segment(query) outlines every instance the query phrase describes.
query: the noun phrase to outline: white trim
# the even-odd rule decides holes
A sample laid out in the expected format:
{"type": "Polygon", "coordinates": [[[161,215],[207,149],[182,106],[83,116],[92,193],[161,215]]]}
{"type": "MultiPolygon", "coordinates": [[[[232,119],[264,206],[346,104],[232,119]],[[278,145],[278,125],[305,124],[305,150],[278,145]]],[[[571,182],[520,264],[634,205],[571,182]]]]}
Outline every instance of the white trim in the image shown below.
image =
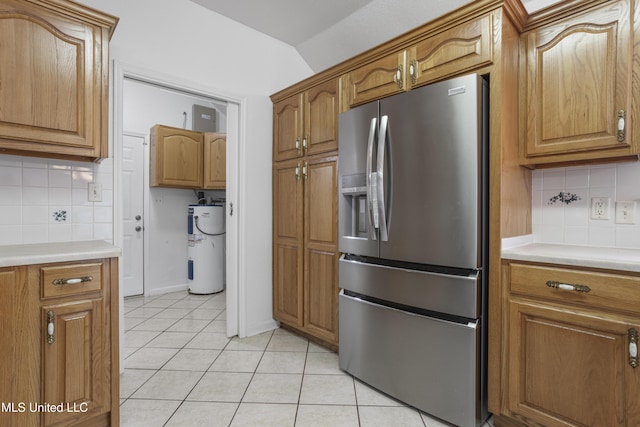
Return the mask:
{"type": "Polygon", "coordinates": [[[237,335],[241,337],[246,337],[246,304],[245,291],[247,286],[242,266],[246,266],[245,257],[245,234],[244,229],[245,219],[243,215],[238,216],[233,220],[229,203],[235,203],[237,212],[237,205],[241,203],[247,193],[244,188],[245,164],[243,152],[246,145],[246,134],[245,127],[248,122],[246,118],[246,101],[244,98],[236,102],[228,101],[227,108],[227,138],[231,143],[227,145],[227,164],[236,166],[231,168],[227,167],[227,185],[226,198],[228,219],[227,224],[235,224],[235,230],[227,228],[227,241],[235,237],[235,250],[233,256],[229,257],[229,250],[227,254],[226,269],[227,274],[226,311],[227,336],[237,335]],[[234,272],[237,286],[229,288],[229,283],[233,283],[233,276],[234,272]],[[229,282],[229,271],[233,273],[229,282]]]}
{"type": "Polygon", "coordinates": [[[187,291],[189,287],[186,283],[184,284],[169,286],[161,288],[157,288],[153,290],[148,292],[148,295],[144,294],[147,296],[154,296],[161,295],[169,293],[185,291],[187,291]]]}
{"type": "MultiPolygon", "coordinates": [[[[234,203],[234,210],[241,213],[241,210],[236,210],[238,205],[242,205],[242,198],[244,194],[244,170],[243,163],[245,142],[246,106],[246,98],[229,94],[217,88],[211,88],[131,65],[114,60],[111,74],[113,95],[111,115],[113,119],[111,138],[113,142],[114,182],[114,194],[121,194],[122,186],[122,173],[123,95],[124,78],[133,79],[197,95],[201,95],[220,100],[237,107],[228,109],[227,122],[236,125],[227,127],[228,138],[235,139],[237,143],[234,148],[238,150],[234,167],[227,167],[228,179],[236,183],[235,195],[227,192],[227,202],[234,203]]],[[[233,291],[233,283],[227,280],[226,306],[227,314],[227,336],[246,336],[245,305],[245,291],[244,274],[239,266],[244,265],[243,232],[244,215],[240,214],[237,218],[237,251],[231,258],[227,250],[227,257],[233,265],[227,264],[227,279],[234,276],[228,272],[233,268],[236,272],[237,290],[233,291]]],[[[121,201],[114,197],[114,241],[117,246],[121,246],[122,210],[121,201]]],[[[121,348],[124,348],[122,328],[124,324],[121,311],[121,348]]],[[[121,294],[121,307],[123,307],[123,298],[121,294]]]]}

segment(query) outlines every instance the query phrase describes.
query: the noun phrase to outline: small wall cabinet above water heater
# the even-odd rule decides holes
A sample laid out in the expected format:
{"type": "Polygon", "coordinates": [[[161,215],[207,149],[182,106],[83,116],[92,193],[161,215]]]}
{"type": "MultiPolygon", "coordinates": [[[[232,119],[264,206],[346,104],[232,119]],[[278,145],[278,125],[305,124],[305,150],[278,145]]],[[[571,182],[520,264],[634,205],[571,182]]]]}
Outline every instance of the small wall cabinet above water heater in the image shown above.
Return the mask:
{"type": "Polygon", "coordinates": [[[151,130],[150,169],[150,187],[206,189],[226,189],[226,133],[200,132],[160,125],[155,125],[151,130]]]}

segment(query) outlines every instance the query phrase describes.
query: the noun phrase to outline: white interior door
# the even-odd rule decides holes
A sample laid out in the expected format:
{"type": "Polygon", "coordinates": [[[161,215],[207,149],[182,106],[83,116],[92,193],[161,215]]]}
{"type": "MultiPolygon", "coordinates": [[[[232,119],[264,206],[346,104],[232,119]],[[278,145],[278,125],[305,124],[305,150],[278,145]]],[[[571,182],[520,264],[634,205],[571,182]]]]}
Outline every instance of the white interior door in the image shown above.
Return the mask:
{"type": "Polygon", "coordinates": [[[145,137],[139,136],[124,133],[123,138],[122,174],[123,214],[122,267],[122,283],[121,290],[124,297],[144,294],[144,288],[144,166],[144,151],[145,137]]]}

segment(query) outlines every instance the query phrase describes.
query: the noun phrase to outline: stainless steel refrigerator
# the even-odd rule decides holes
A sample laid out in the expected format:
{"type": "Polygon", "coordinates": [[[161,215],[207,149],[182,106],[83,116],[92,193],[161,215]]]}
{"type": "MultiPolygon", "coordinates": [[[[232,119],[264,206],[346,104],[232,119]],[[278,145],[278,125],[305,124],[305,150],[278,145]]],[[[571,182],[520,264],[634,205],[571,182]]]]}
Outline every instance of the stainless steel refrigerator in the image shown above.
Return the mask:
{"type": "Polygon", "coordinates": [[[488,239],[488,83],[485,78],[474,74],[436,83],[354,108],[339,115],[339,249],[343,254],[339,263],[339,363],[341,368],[366,383],[408,404],[445,421],[464,427],[477,426],[486,420],[486,303],[488,239]]]}

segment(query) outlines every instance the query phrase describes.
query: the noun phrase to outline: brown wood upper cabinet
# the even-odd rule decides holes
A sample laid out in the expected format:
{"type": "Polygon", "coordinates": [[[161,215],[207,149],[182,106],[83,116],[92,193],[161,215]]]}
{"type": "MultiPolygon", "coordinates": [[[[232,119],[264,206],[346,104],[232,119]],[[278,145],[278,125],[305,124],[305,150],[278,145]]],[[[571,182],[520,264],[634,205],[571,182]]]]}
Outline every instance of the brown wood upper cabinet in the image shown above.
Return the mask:
{"type": "Polygon", "coordinates": [[[294,158],[337,150],[337,119],[339,104],[337,79],[333,79],[315,86],[299,94],[293,95],[274,104],[273,118],[274,138],[274,161],[280,161],[294,158]]]}
{"type": "Polygon", "coordinates": [[[344,94],[348,107],[352,107],[398,93],[406,90],[410,87],[407,83],[407,74],[406,70],[407,62],[407,50],[391,54],[361,66],[343,76],[343,86],[345,90],[344,94]]]}
{"type": "Polygon", "coordinates": [[[634,143],[631,132],[633,21],[629,0],[609,1],[599,6],[535,28],[521,35],[521,60],[520,81],[522,98],[520,107],[521,141],[520,153],[521,164],[534,166],[562,162],[605,160],[639,153],[638,142],[634,143]]]}
{"type": "Polygon", "coordinates": [[[206,189],[226,189],[226,134],[210,132],[204,133],[204,168],[203,187],[206,189]]]}
{"type": "Polygon", "coordinates": [[[156,125],[151,130],[150,171],[150,186],[155,187],[205,189],[226,189],[226,134],[210,132],[201,132],[160,125],[156,125]]]}
{"type": "Polygon", "coordinates": [[[3,42],[0,55],[0,153],[90,161],[97,161],[108,156],[108,52],[109,40],[117,22],[116,18],[70,1],[60,0],[55,2],[38,0],[28,1],[0,0],[0,38],[3,42]]]}
{"type": "Polygon", "coordinates": [[[160,125],[156,125],[151,130],[150,167],[150,185],[154,187],[189,188],[203,188],[203,133],[189,130],[160,125]]]}
{"type": "Polygon", "coordinates": [[[359,67],[343,76],[343,84],[345,88],[346,106],[351,107],[382,98],[445,78],[491,64],[493,60],[493,27],[494,17],[491,13],[432,34],[402,51],[393,53],[359,67]]]}
{"type": "Polygon", "coordinates": [[[411,87],[417,87],[443,78],[447,78],[483,66],[491,64],[493,60],[493,38],[494,14],[492,13],[450,28],[416,44],[409,51],[409,82],[411,87]]]}

